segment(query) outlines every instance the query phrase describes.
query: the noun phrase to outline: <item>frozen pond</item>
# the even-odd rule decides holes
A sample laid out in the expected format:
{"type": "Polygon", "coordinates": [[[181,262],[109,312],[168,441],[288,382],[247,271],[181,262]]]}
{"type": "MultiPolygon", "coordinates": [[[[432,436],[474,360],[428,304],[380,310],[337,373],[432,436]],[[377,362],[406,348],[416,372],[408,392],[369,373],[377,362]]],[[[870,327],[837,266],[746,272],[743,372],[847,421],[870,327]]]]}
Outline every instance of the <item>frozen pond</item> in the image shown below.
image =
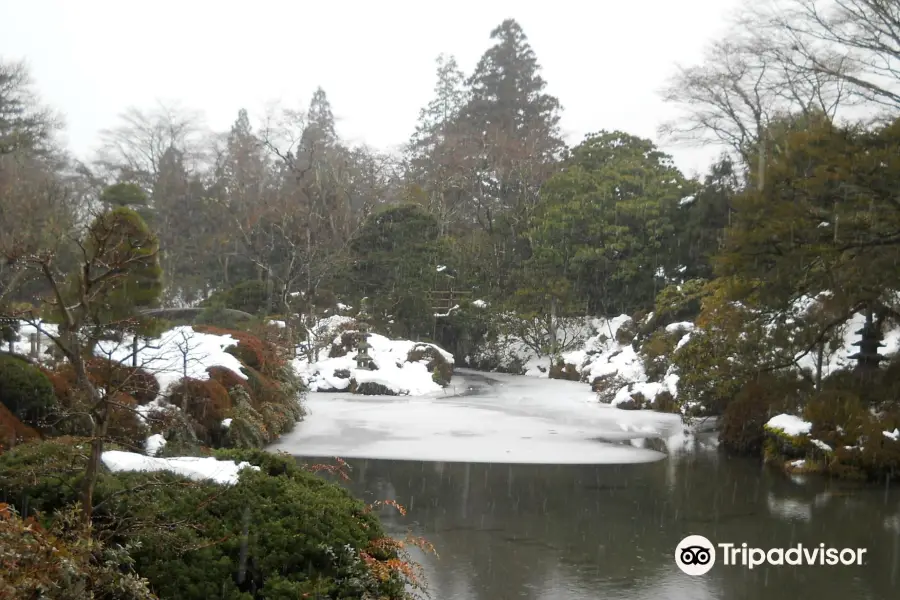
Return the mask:
{"type": "Polygon", "coordinates": [[[663,459],[665,454],[641,447],[643,438],[667,438],[680,435],[683,430],[679,416],[637,411],[626,411],[599,404],[590,389],[583,383],[494,374],[480,374],[460,369],[448,391],[424,397],[383,397],[361,396],[344,393],[310,393],[307,403],[310,414],[294,431],[271,448],[297,455],[354,458],[409,459],[456,462],[486,462],[552,464],[619,464],[649,462],[663,459]]]}
{"type": "Polygon", "coordinates": [[[711,437],[683,438],[677,418],[600,407],[584,384],[464,373],[455,397],[409,398],[362,398],[336,394],[311,394],[312,415],[277,447],[312,463],[322,456],[342,456],[353,468],[349,489],[365,501],[395,499],[409,509],[405,518],[388,508],[380,514],[391,535],[403,536],[408,530],[433,542],[440,557],[418,557],[424,564],[434,600],[805,600],[894,600],[900,595],[900,489],[855,488],[818,479],[795,481],[744,459],[731,459],[714,450],[711,437]],[[768,548],[793,545],[868,548],[865,566],[794,566],[745,568],[717,565],[703,577],[686,576],[674,564],[674,550],[680,539],[694,533],[719,541],[768,548]],[[654,434],[662,436],[671,453],[656,452],[665,444],[640,439],[654,434]]]}

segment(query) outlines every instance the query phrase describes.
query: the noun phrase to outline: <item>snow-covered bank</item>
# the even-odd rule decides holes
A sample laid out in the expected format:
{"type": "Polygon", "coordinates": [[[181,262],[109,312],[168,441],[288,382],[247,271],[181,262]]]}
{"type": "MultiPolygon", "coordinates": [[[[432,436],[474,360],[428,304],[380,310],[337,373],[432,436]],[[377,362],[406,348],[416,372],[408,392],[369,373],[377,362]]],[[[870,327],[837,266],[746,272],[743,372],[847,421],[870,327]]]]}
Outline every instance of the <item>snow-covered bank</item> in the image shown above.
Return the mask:
{"type": "Polygon", "coordinates": [[[454,356],[435,345],[407,340],[393,340],[377,333],[368,333],[366,340],[369,345],[368,353],[376,370],[359,369],[357,364],[358,340],[354,337],[355,321],[349,317],[334,316],[323,320],[313,329],[314,341],[320,348],[318,361],[312,352],[303,352],[292,364],[311,391],[344,391],[350,388],[352,382],[379,384],[395,395],[421,396],[441,391],[443,386],[435,380],[433,368],[428,368],[438,354],[448,366],[454,364],[454,356]]]}
{"type": "MultiPolygon", "coordinates": [[[[646,370],[645,360],[632,343],[637,324],[626,314],[611,319],[593,318],[573,318],[561,323],[556,336],[565,346],[559,358],[583,383],[605,382],[606,392],[603,398],[613,406],[628,407],[633,406],[633,397],[638,394],[649,403],[665,391],[676,398],[678,375],[670,367],[663,376],[652,381],[646,370]],[[632,331],[628,335],[619,331],[625,327],[632,331]]],[[[550,356],[540,354],[534,348],[534,344],[528,344],[513,335],[506,335],[493,342],[482,346],[466,360],[467,364],[496,364],[501,371],[520,372],[528,377],[549,378],[553,367],[550,356]]],[[[678,337],[677,348],[685,344],[690,338],[694,325],[689,322],[671,324],[665,328],[667,333],[678,337]]]]}
{"type": "MultiPolygon", "coordinates": [[[[215,366],[227,368],[243,379],[248,379],[242,372],[240,360],[225,350],[238,342],[229,335],[220,335],[201,332],[190,326],[178,326],[164,332],[158,337],[138,340],[136,365],[151,374],[159,384],[158,400],[166,396],[171,386],[179,382],[185,377],[198,380],[209,380],[208,367],[215,366]]],[[[103,341],[98,344],[95,354],[130,367],[134,351],[133,340],[129,338],[121,342],[103,341]]],[[[52,342],[33,325],[22,322],[18,333],[19,339],[13,343],[13,351],[27,356],[30,352],[30,336],[34,334],[42,336],[42,347],[52,347],[52,342]]],[[[51,324],[40,324],[40,329],[54,336],[58,334],[58,326],[51,324]]],[[[50,357],[42,352],[38,358],[45,360],[50,357]]]]}
{"type": "MultiPolygon", "coordinates": [[[[423,398],[397,397],[363,397],[346,394],[310,394],[307,403],[310,414],[296,429],[271,447],[294,455],[407,460],[549,464],[620,464],[650,462],[664,458],[664,453],[632,445],[630,439],[680,437],[684,429],[679,415],[622,411],[597,403],[594,395],[582,383],[562,381],[542,381],[511,375],[493,374],[487,377],[494,383],[475,395],[459,396],[436,394],[423,398]]],[[[465,384],[467,373],[455,375],[454,386],[465,384]]]]}
{"type": "Polygon", "coordinates": [[[135,453],[120,451],[107,451],[102,454],[102,462],[111,472],[128,471],[155,472],[165,471],[184,476],[197,481],[209,480],[222,484],[237,484],[239,472],[246,467],[258,471],[259,467],[253,466],[246,462],[236,463],[234,461],[218,460],[212,457],[186,457],[156,458],[135,453]]]}

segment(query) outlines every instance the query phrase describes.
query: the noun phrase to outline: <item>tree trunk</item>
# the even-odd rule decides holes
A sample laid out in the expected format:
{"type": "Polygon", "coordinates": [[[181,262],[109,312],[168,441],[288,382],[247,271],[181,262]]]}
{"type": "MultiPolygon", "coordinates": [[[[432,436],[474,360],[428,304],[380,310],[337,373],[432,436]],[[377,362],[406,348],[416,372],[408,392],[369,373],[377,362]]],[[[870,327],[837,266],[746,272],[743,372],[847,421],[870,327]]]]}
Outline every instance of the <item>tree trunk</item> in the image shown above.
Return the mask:
{"type": "Polygon", "coordinates": [[[825,343],[823,340],[819,345],[818,349],[816,365],[815,386],[816,391],[821,391],[821,386],[823,366],[824,354],[825,343]]]}
{"type": "Polygon", "coordinates": [[[76,360],[74,365],[82,389],[88,393],[94,408],[89,412],[93,423],[89,457],[82,484],[80,504],[82,513],[81,517],[85,527],[90,527],[92,518],[94,488],[98,477],[102,457],[104,440],[107,432],[109,407],[106,399],[102,397],[87,376],[84,364],[81,360],[76,360]]]}
{"type": "Polygon", "coordinates": [[[272,313],[273,304],[274,298],[274,286],[273,275],[271,267],[267,270],[266,277],[266,314],[267,316],[272,313]]]}
{"type": "Polygon", "coordinates": [[[759,136],[758,149],[758,183],[757,181],[758,190],[761,191],[764,189],[765,172],[766,162],[766,147],[765,138],[762,134],[759,136]]]}
{"type": "Polygon", "coordinates": [[[555,297],[551,297],[550,308],[549,333],[550,343],[550,350],[552,359],[555,361],[558,353],[558,344],[556,328],[557,320],[557,302],[555,297]]]}

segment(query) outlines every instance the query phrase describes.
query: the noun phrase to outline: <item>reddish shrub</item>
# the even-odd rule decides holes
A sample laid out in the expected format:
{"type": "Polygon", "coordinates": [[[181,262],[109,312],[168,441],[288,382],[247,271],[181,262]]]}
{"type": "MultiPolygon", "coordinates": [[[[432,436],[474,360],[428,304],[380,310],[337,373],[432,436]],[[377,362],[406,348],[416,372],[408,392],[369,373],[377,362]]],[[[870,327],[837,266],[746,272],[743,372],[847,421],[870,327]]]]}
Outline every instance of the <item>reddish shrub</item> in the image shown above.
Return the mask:
{"type": "Polygon", "coordinates": [[[21,442],[39,438],[40,434],[34,429],[23,424],[4,404],[0,403],[0,452],[13,446],[21,442]]]}
{"type": "Polygon", "coordinates": [[[61,403],[69,397],[69,393],[75,382],[75,375],[74,371],[68,363],[62,365],[56,370],[51,370],[42,366],[40,368],[43,373],[47,376],[54,388],[54,392],[61,403]]]}
{"type": "Polygon", "coordinates": [[[285,363],[285,359],[279,355],[277,346],[261,339],[257,336],[247,332],[223,329],[211,326],[202,326],[198,325],[193,328],[199,332],[215,335],[228,335],[237,340],[237,344],[226,350],[240,360],[244,365],[268,374],[275,374],[285,363]]]}
{"type": "Polygon", "coordinates": [[[138,404],[135,398],[119,391],[110,397],[111,405],[108,424],[107,437],[111,440],[133,448],[142,448],[149,431],[147,426],[138,415],[135,410],[138,404]]]}
{"type": "MultiPolygon", "coordinates": [[[[159,383],[153,375],[140,367],[131,367],[103,358],[94,358],[86,362],[89,377],[93,384],[111,394],[120,392],[131,397],[140,405],[144,405],[155,399],[159,392],[159,383]]],[[[63,405],[69,407],[73,399],[72,394],[76,386],[77,378],[73,367],[68,363],[64,363],[55,370],[42,369],[53,385],[57,397],[63,405]]]]}
{"type": "Polygon", "coordinates": [[[249,392],[251,391],[248,381],[230,369],[220,366],[213,366],[206,369],[206,370],[212,380],[216,381],[222,385],[226,390],[230,390],[235,387],[242,387],[249,392]]]}
{"type": "Polygon", "coordinates": [[[222,420],[227,417],[232,405],[226,388],[219,382],[211,379],[204,381],[192,379],[187,379],[181,381],[170,389],[168,400],[177,406],[183,407],[190,416],[208,432],[220,428],[222,420]]]}

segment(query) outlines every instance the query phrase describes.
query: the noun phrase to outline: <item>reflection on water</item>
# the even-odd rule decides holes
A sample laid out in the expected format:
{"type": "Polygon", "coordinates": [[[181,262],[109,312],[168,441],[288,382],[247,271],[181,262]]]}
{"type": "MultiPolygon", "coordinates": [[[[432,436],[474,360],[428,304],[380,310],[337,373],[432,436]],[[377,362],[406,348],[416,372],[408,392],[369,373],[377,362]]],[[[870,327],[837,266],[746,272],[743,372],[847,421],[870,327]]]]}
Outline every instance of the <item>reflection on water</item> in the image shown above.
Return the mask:
{"type": "Polygon", "coordinates": [[[354,468],[351,490],[364,500],[395,499],[409,509],[406,518],[387,508],[381,514],[390,532],[401,536],[409,529],[433,542],[441,558],[423,558],[435,600],[500,600],[518,598],[539,600],[626,599],[827,600],[897,599],[900,592],[900,490],[883,488],[859,490],[816,479],[800,483],[762,468],[753,461],[730,458],[713,451],[700,451],[649,464],[610,466],[503,465],[369,460],[349,461],[354,468]],[[701,534],[713,540],[767,548],[797,545],[869,548],[865,567],[759,567],[753,570],[717,565],[707,576],[691,577],[681,573],[674,564],[673,549],[688,534],[701,534]]]}

